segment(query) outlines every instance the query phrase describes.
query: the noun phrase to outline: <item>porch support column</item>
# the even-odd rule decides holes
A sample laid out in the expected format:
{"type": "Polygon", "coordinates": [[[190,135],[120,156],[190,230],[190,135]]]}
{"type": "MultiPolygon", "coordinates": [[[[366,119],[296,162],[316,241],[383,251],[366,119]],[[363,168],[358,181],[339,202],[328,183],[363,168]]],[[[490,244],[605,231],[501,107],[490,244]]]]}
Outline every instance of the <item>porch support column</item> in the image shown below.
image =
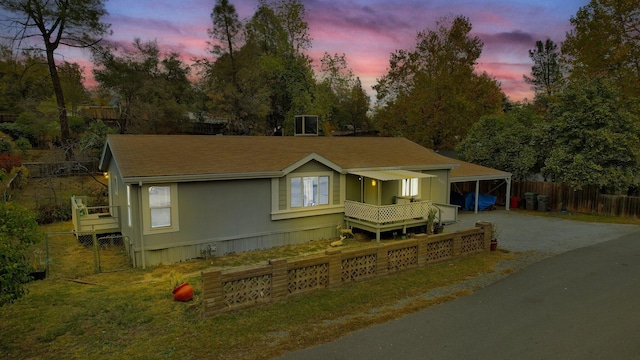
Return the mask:
{"type": "Polygon", "coordinates": [[[475,214],[479,213],[478,212],[479,204],[479,184],[480,180],[476,180],[475,195],[475,214]]]}
{"type": "Polygon", "coordinates": [[[505,179],[506,183],[506,203],[505,208],[508,212],[510,209],[510,201],[511,195],[510,197],[511,189],[511,177],[509,177],[505,179]]]}

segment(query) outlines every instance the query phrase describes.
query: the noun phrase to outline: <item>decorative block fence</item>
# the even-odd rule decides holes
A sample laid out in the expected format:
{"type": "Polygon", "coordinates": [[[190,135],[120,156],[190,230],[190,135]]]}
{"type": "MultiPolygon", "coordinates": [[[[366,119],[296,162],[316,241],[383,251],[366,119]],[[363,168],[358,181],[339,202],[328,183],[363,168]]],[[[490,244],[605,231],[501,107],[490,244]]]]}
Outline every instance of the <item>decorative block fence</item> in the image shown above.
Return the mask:
{"type": "Polygon", "coordinates": [[[489,251],[493,224],[486,222],[477,222],[475,228],[456,232],[433,235],[418,235],[412,239],[360,249],[349,250],[329,249],[323,255],[303,258],[270,260],[268,265],[239,270],[223,271],[218,269],[202,272],[204,314],[209,316],[282,300],[317,290],[391,274],[407,269],[422,267],[476,253],[489,251]]]}

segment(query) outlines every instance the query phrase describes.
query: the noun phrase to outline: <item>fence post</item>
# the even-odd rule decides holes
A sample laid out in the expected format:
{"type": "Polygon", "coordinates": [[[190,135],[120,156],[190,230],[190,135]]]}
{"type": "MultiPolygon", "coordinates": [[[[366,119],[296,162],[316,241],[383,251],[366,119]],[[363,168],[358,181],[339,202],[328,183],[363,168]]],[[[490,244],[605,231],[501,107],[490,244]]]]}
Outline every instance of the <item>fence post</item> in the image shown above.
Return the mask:
{"type": "Polygon", "coordinates": [[[269,261],[269,263],[272,267],[272,273],[271,286],[272,284],[271,295],[272,301],[278,301],[287,297],[288,293],[288,268],[286,259],[274,259],[269,261]]]}
{"type": "Polygon", "coordinates": [[[493,225],[491,222],[481,221],[477,221],[475,225],[477,227],[482,228],[484,237],[483,242],[483,247],[486,251],[490,250],[491,239],[493,234],[493,225]]]}
{"type": "Polygon", "coordinates": [[[94,254],[94,271],[96,274],[100,273],[100,272],[99,250],[97,236],[95,230],[92,225],[92,235],[94,254]]]}
{"type": "Polygon", "coordinates": [[[376,253],[376,272],[375,276],[377,277],[386,275],[388,273],[389,261],[389,251],[386,246],[382,245],[383,246],[378,246],[376,253]]]}
{"type": "Polygon", "coordinates": [[[341,257],[342,255],[342,251],[337,249],[329,249],[325,252],[329,257],[329,267],[328,286],[331,287],[339,286],[342,282],[342,269],[341,265],[342,261],[341,257]]]}
{"type": "Polygon", "coordinates": [[[203,295],[202,293],[203,310],[205,315],[214,315],[220,312],[223,308],[223,296],[222,277],[221,270],[212,270],[214,271],[202,272],[203,295]]]}

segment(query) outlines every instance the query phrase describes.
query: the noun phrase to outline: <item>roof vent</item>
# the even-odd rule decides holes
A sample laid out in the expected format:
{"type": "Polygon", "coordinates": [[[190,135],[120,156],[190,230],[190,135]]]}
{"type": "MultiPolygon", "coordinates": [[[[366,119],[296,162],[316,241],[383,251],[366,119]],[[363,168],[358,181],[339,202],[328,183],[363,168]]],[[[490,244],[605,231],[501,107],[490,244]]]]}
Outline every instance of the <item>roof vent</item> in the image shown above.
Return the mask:
{"type": "Polygon", "coordinates": [[[296,115],[294,123],[294,136],[318,136],[318,116],[314,115],[296,115]]]}

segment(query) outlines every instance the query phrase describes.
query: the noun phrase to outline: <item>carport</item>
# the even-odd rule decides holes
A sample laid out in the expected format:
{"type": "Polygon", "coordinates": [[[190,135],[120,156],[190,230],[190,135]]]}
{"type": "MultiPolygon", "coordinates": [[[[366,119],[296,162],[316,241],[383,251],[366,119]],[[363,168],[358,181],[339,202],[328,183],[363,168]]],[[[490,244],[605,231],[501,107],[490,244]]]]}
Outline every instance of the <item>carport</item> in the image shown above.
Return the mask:
{"type": "Polygon", "coordinates": [[[506,186],[506,194],[505,209],[510,210],[510,202],[511,180],[512,174],[491,168],[455,159],[455,162],[460,165],[452,170],[450,182],[451,184],[458,183],[475,182],[475,207],[474,212],[477,213],[478,209],[480,185],[480,181],[487,181],[504,180],[495,188],[502,186],[506,186]]]}

